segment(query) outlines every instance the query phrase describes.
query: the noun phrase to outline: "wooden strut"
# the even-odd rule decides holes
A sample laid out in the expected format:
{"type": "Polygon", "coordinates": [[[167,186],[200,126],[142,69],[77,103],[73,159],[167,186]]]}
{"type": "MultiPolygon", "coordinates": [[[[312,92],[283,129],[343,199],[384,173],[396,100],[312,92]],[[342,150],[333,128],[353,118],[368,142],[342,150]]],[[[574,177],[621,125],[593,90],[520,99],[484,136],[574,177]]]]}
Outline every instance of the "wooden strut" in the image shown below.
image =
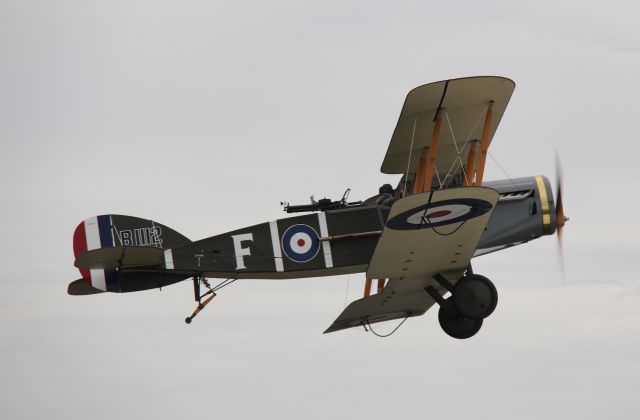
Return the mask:
{"type": "Polygon", "coordinates": [[[465,167],[464,186],[475,185],[474,178],[476,170],[477,153],[477,149],[479,141],[477,140],[472,140],[470,143],[470,148],[468,157],[467,162],[465,167]]]}
{"type": "Polygon", "coordinates": [[[201,296],[200,289],[200,282],[203,277],[193,276],[194,293],[195,301],[199,303],[196,308],[193,312],[192,315],[186,318],[185,321],[188,325],[192,322],[193,318],[209,304],[216,295],[214,291],[210,289],[208,292],[201,296]],[[210,295],[206,300],[202,301],[201,299],[208,295],[210,295]]]}
{"type": "Polygon", "coordinates": [[[476,176],[476,180],[474,185],[482,185],[484,171],[489,144],[492,126],[493,108],[494,102],[490,101],[487,109],[484,126],[480,147],[480,153],[477,171],[476,176]]]}
{"type": "MultiPolygon", "coordinates": [[[[370,296],[371,294],[372,282],[373,279],[367,277],[366,279],[364,291],[364,296],[365,298],[370,296]]],[[[377,293],[381,293],[385,285],[386,279],[377,279],[377,293]]]]}
{"type": "Polygon", "coordinates": [[[206,305],[211,302],[211,300],[217,295],[213,294],[210,296],[204,301],[198,304],[198,305],[190,317],[187,318],[185,322],[190,323],[193,318],[202,310],[203,310],[206,305]]]}
{"type": "Polygon", "coordinates": [[[364,291],[364,296],[365,298],[370,296],[372,281],[372,279],[367,277],[366,279],[364,291]]]}
{"type": "Polygon", "coordinates": [[[414,183],[413,194],[423,192],[427,192],[431,190],[437,155],[444,108],[440,108],[437,112],[430,146],[424,149],[421,155],[419,164],[414,183]]]}
{"type": "Polygon", "coordinates": [[[429,147],[422,150],[420,157],[418,169],[417,169],[414,181],[413,189],[412,193],[415,194],[421,192],[424,184],[425,174],[429,150],[429,147]]]}

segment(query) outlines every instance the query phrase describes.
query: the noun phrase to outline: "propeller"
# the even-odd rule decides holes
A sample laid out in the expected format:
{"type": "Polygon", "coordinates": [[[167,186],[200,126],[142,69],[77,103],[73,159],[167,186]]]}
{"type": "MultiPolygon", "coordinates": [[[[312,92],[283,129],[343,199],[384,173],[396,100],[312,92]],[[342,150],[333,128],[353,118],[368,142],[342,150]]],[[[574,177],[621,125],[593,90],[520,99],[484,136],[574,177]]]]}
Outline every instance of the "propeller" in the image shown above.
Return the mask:
{"type": "Polygon", "coordinates": [[[566,285],[566,279],[563,248],[562,235],[562,231],[565,224],[570,219],[565,216],[563,205],[562,195],[563,177],[562,166],[558,155],[556,152],[556,198],[555,202],[556,218],[555,216],[556,224],[556,230],[558,241],[558,252],[563,278],[566,285]]]}

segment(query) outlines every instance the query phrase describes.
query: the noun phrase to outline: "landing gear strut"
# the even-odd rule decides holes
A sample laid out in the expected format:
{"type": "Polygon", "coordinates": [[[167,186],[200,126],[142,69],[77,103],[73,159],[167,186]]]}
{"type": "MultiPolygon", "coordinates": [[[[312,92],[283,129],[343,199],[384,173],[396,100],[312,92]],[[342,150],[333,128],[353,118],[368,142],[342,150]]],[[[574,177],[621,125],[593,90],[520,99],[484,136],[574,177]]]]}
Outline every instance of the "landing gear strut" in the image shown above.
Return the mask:
{"type": "Polygon", "coordinates": [[[435,280],[452,294],[445,300],[433,286],[429,286],[424,289],[440,306],[438,317],[440,325],[445,332],[452,337],[460,339],[470,338],[478,332],[482,326],[484,318],[488,317],[496,309],[498,298],[497,290],[491,281],[483,276],[474,274],[469,269],[467,274],[458,281],[454,286],[441,274],[434,275],[435,280]]]}

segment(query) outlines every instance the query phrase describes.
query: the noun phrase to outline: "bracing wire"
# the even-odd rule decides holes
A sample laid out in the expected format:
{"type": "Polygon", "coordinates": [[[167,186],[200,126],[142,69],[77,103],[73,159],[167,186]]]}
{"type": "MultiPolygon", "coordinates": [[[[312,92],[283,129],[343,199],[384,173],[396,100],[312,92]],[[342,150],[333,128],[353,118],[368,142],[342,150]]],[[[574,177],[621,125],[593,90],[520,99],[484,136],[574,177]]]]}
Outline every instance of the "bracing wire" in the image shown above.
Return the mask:
{"type": "Polygon", "coordinates": [[[349,291],[350,279],[350,274],[348,274],[346,290],[345,295],[344,304],[345,309],[347,305],[349,291]]]}
{"type": "Polygon", "coordinates": [[[364,326],[366,331],[367,330],[366,326],[370,327],[369,328],[368,330],[372,332],[375,335],[382,338],[385,338],[390,336],[398,330],[403,323],[407,320],[409,316],[406,316],[390,333],[386,334],[380,334],[376,332],[375,331],[372,327],[369,321],[363,321],[363,328],[364,326]]]}
{"type": "Polygon", "coordinates": [[[406,191],[409,171],[411,160],[413,146],[417,121],[417,117],[418,116],[414,117],[414,121],[411,140],[408,159],[404,185],[402,196],[406,196],[406,191]]]}
{"type": "Polygon", "coordinates": [[[454,133],[450,119],[449,115],[445,110],[445,115],[457,154],[456,158],[447,172],[442,182],[439,181],[440,185],[440,189],[449,185],[453,176],[452,172],[453,172],[459,162],[459,164],[461,169],[464,171],[465,165],[461,158],[462,154],[479,124],[484,114],[484,111],[480,113],[468,135],[461,147],[459,147],[454,133]]]}
{"type": "Polygon", "coordinates": [[[487,150],[487,153],[500,169],[513,185],[517,188],[519,188],[519,187],[507,173],[497,160],[495,159],[491,153],[487,150]]]}
{"type": "Polygon", "coordinates": [[[428,198],[426,206],[419,225],[417,229],[419,229],[426,223],[431,230],[435,233],[440,236],[449,236],[454,234],[470,219],[466,219],[459,224],[454,230],[448,233],[440,232],[436,229],[430,221],[430,219],[427,215],[432,199],[433,195],[433,191],[431,191],[428,198]]]}

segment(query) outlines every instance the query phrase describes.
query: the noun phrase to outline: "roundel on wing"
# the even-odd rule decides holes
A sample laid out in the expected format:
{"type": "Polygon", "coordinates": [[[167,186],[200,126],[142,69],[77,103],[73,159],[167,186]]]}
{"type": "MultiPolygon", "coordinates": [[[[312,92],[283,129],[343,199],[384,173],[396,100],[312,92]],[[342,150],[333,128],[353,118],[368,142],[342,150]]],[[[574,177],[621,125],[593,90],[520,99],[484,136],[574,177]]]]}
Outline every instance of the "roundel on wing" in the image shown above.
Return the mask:
{"type": "Polygon", "coordinates": [[[286,256],[293,261],[299,263],[308,262],[316,256],[320,248],[320,243],[319,236],[315,230],[307,225],[301,224],[297,224],[289,227],[282,236],[282,248],[286,256]]]}
{"type": "Polygon", "coordinates": [[[484,200],[467,198],[454,199],[425,204],[403,212],[388,220],[386,226],[392,229],[401,230],[406,230],[430,228],[452,224],[460,222],[480,216],[491,210],[492,204],[484,200]]]}

